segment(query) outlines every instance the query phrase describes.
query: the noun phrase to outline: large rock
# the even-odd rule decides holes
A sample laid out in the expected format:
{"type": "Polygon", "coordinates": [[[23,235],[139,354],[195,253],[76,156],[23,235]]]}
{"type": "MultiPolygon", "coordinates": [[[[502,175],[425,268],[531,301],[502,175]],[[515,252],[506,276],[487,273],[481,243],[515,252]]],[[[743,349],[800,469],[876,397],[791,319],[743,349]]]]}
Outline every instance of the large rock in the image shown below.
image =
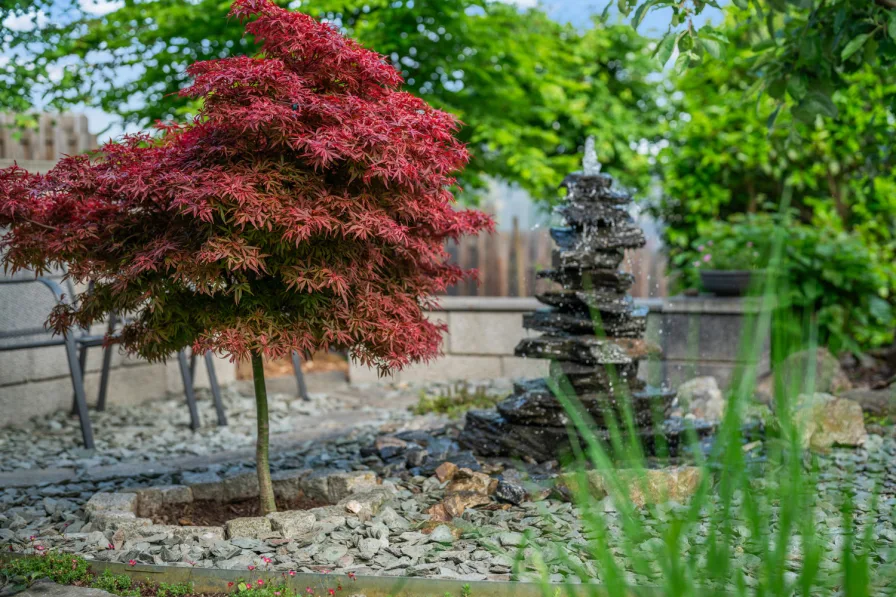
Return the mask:
{"type": "Polygon", "coordinates": [[[394,497],[394,493],[390,490],[382,487],[374,486],[374,488],[364,491],[352,494],[341,500],[337,505],[342,506],[346,512],[357,516],[362,520],[368,520],[378,513],[384,504],[394,497]]]}
{"type": "Polygon", "coordinates": [[[691,414],[700,419],[716,421],[721,420],[725,411],[726,402],[715,378],[710,376],[695,378],[685,382],[679,387],[677,397],[678,406],[686,413],[691,414]]]}
{"type": "Polygon", "coordinates": [[[336,504],[352,494],[370,490],[377,487],[377,476],[371,471],[323,471],[317,471],[301,480],[301,486],[306,496],[333,504],[336,504]]]}
{"type": "MultiPolygon", "coordinates": [[[[682,466],[659,469],[649,469],[641,471],[632,469],[619,469],[612,472],[622,485],[625,496],[635,507],[642,507],[647,504],[654,504],[670,501],[683,503],[698,490],[702,477],[701,468],[690,466],[682,466]]],[[[610,495],[612,485],[606,475],[599,471],[591,470],[585,472],[588,493],[597,500],[610,495]]],[[[574,473],[568,473],[558,477],[558,486],[574,496],[578,493],[579,476],[574,473]]]]}
{"type": "Polygon", "coordinates": [[[191,489],[194,500],[214,500],[221,501],[224,497],[223,493],[222,480],[216,472],[208,472],[195,473],[187,472],[182,474],[182,483],[191,489]]]}
{"type": "Polygon", "coordinates": [[[802,394],[797,397],[794,407],[794,418],[800,437],[801,447],[810,449],[824,451],[836,445],[843,446],[858,446],[863,444],[867,436],[865,428],[862,407],[855,401],[823,393],[814,394],[802,394]]]}
{"type": "Polygon", "coordinates": [[[227,537],[231,539],[243,537],[248,538],[259,539],[269,536],[272,530],[272,524],[270,519],[263,517],[246,517],[229,520],[226,524],[227,537]]]}
{"type": "Polygon", "coordinates": [[[841,397],[855,401],[860,404],[864,413],[876,417],[891,417],[896,416],[896,383],[889,388],[875,389],[855,389],[847,391],[841,394],[841,397]]]}
{"type": "Polygon", "coordinates": [[[47,581],[42,581],[34,584],[17,594],[20,597],[114,597],[113,594],[99,589],[66,585],[62,585],[47,581]]]}
{"type": "MultiPolygon", "coordinates": [[[[784,388],[793,395],[810,391],[837,395],[851,389],[852,385],[842,368],[839,360],[825,348],[821,347],[813,351],[806,350],[793,353],[777,365],[783,376],[784,388]],[[811,389],[806,382],[806,378],[811,369],[814,373],[811,389]]],[[[765,375],[758,381],[756,389],[757,398],[761,401],[769,403],[774,401],[775,380],[773,372],[765,375]]]]}

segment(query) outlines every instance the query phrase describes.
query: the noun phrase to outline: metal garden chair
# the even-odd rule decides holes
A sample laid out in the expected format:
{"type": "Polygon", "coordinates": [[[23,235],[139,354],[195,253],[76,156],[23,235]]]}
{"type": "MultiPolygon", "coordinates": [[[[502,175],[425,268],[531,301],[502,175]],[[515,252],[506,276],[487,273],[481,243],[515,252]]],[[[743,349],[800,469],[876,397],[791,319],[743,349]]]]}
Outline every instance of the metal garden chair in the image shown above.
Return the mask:
{"type": "MultiPolygon", "coordinates": [[[[0,278],[0,351],[12,351],[64,345],[73,388],[73,412],[79,416],[85,448],[94,449],[94,441],[83,382],[89,348],[103,345],[105,335],[113,335],[120,319],[114,315],[110,317],[105,334],[101,335],[91,335],[88,330],[72,329],[62,336],[55,336],[43,326],[47,316],[56,305],[75,295],[73,287],[66,281],[65,291],[59,282],[46,277],[33,278],[0,278]]],[[[193,377],[195,366],[188,363],[186,353],[182,350],[177,356],[191,421],[191,429],[198,429],[200,423],[196,404],[193,377]]],[[[226,418],[211,354],[206,354],[205,362],[208,373],[219,425],[226,425],[226,418]]],[[[101,410],[105,409],[113,346],[106,346],[103,350],[103,358],[97,407],[101,410]]]]}

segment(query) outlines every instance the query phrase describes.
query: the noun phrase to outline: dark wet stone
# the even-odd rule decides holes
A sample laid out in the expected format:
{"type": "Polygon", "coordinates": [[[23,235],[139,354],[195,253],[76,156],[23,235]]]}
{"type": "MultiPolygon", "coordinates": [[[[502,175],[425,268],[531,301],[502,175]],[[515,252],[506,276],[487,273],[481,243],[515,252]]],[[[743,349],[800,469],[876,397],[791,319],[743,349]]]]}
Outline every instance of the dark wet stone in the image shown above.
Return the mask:
{"type": "MultiPolygon", "coordinates": [[[[486,456],[502,456],[520,458],[527,461],[542,462],[567,457],[570,451],[569,437],[570,428],[566,426],[537,426],[513,424],[494,410],[474,410],[467,413],[465,427],[457,441],[486,456]]],[[[651,427],[638,428],[636,435],[646,456],[679,457],[687,444],[688,426],[681,419],[669,419],[658,430],[651,427]]],[[[709,436],[716,428],[715,424],[702,421],[694,421],[694,430],[698,440],[709,436]]],[[[591,431],[610,453],[609,445],[610,431],[595,426],[591,431]]],[[[576,431],[574,435],[581,436],[576,431]]],[[[578,441],[584,441],[580,436],[578,441]]]]}
{"type": "MultiPolygon", "coordinates": [[[[597,425],[606,427],[610,422],[612,416],[618,423],[624,419],[626,409],[631,412],[636,425],[651,425],[655,421],[664,419],[675,396],[674,392],[650,388],[630,393],[626,386],[624,391],[618,395],[603,393],[589,393],[572,397],[573,402],[577,402],[587,412],[597,425]]],[[[529,425],[564,426],[570,422],[566,410],[544,380],[529,380],[515,384],[515,390],[512,395],[497,405],[497,411],[511,423],[529,425]]]]}
{"type": "Polygon", "coordinates": [[[629,216],[629,219],[606,225],[591,225],[581,229],[572,226],[558,227],[551,227],[550,234],[561,251],[591,252],[612,249],[638,248],[646,245],[646,238],[640,228],[629,216]]]}
{"type": "Polygon", "coordinates": [[[619,316],[633,313],[636,309],[630,296],[614,292],[595,289],[588,291],[564,289],[549,291],[536,295],[536,299],[543,303],[557,308],[562,311],[568,312],[589,313],[594,309],[603,315],[608,314],[619,316]]]}
{"type": "Polygon", "coordinates": [[[634,281],[633,274],[612,269],[600,269],[572,267],[542,270],[537,273],[537,277],[550,279],[561,284],[565,287],[587,288],[600,289],[608,293],[625,294],[631,287],[634,281]]]}
{"type": "Polygon", "coordinates": [[[597,318],[588,313],[568,312],[547,308],[523,315],[523,328],[544,332],[563,333],[574,335],[594,334],[599,331],[601,335],[613,337],[628,338],[641,337],[646,330],[647,322],[647,308],[636,309],[630,313],[610,314],[603,314],[597,318]]]}
{"type": "Polygon", "coordinates": [[[553,211],[563,217],[570,226],[580,228],[585,225],[603,225],[619,223],[628,221],[632,218],[627,209],[617,204],[601,203],[588,203],[574,202],[556,207],[553,211]]]}
{"type": "Polygon", "coordinates": [[[552,267],[557,268],[582,267],[584,268],[613,269],[618,268],[624,258],[624,251],[621,249],[616,249],[598,252],[594,252],[575,250],[568,250],[554,249],[552,252],[552,267]]]}
{"type": "Polygon", "coordinates": [[[539,358],[574,362],[591,365],[625,365],[659,352],[659,348],[649,341],[638,338],[601,338],[584,336],[552,335],[541,335],[543,336],[522,339],[515,349],[515,355],[520,357],[539,358]]]}
{"type": "Polygon", "coordinates": [[[566,380],[576,394],[613,392],[616,385],[627,386],[630,391],[644,388],[645,383],[637,378],[638,366],[637,361],[627,365],[617,365],[611,368],[603,366],[588,365],[566,361],[555,361],[550,364],[550,375],[555,378],[566,380]]]}

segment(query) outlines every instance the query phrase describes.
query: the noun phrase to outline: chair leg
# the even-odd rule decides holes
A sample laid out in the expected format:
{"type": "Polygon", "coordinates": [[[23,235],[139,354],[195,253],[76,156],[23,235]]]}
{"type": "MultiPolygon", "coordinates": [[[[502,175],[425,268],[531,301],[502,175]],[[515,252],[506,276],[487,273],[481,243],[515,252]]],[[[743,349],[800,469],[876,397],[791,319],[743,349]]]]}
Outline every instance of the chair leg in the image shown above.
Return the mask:
{"type": "MultiPolygon", "coordinates": [[[[79,357],[78,355],[78,360],[82,381],[86,373],[87,351],[88,347],[83,345],[78,348],[79,357]]],[[[77,395],[73,391],[72,400],[72,414],[78,414],[77,395]]]]}
{"type": "MultiPolygon", "coordinates": [[[[112,346],[105,346],[103,349],[103,356],[99,392],[97,404],[97,411],[105,411],[111,363],[112,351],[112,346]]],[[[114,332],[117,321],[115,314],[111,314],[107,328],[107,336],[111,336],[114,332]]]]}
{"type": "Polygon", "coordinates": [[[310,401],[307,390],[303,373],[301,367],[301,358],[297,352],[293,351],[292,354],[292,361],[297,384],[298,394],[304,401],[310,401]]]}
{"type": "Polygon", "coordinates": [[[227,426],[227,420],[222,400],[221,393],[216,374],[214,364],[212,353],[210,351],[205,353],[204,357],[212,394],[217,415],[218,426],[227,426]]]}
{"type": "Polygon", "coordinates": [[[79,417],[84,444],[87,449],[95,449],[92,427],[88,412],[83,382],[82,366],[76,354],[78,352],[74,338],[69,335],[66,339],[65,345],[73,388],[76,411],[79,417]]]}
{"type": "Polygon", "coordinates": [[[195,432],[200,426],[199,417],[194,393],[192,376],[190,374],[189,366],[185,352],[183,350],[178,352],[177,356],[183,383],[187,403],[190,414],[191,421],[190,426],[195,432]]]}

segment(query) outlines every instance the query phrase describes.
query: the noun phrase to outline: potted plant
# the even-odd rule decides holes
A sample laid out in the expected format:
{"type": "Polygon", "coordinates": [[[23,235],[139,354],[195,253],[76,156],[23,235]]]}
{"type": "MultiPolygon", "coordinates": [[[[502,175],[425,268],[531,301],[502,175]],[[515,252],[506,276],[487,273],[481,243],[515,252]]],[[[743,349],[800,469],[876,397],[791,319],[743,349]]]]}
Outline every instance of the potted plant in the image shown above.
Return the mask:
{"type": "Polygon", "coordinates": [[[764,268],[764,251],[760,249],[761,239],[755,238],[756,227],[745,225],[739,218],[732,221],[713,222],[701,229],[701,235],[691,244],[691,250],[685,253],[684,257],[699,281],[699,287],[705,292],[720,296],[744,296],[748,291],[754,276],[764,268]]]}

